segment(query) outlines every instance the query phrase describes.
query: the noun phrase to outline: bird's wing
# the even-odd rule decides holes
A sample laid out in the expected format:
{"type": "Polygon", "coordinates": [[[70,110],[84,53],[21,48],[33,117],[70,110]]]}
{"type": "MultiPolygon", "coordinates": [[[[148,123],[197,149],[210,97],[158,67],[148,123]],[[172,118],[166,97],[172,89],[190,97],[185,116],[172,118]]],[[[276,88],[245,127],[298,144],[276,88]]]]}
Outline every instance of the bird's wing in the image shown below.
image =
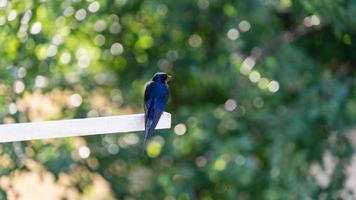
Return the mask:
{"type": "Polygon", "coordinates": [[[146,86],[146,87],[144,95],[144,104],[145,120],[145,127],[146,129],[147,120],[149,111],[150,111],[153,106],[153,101],[154,95],[153,97],[154,89],[154,82],[150,81],[146,86]]]}
{"type": "Polygon", "coordinates": [[[156,99],[153,99],[153,104],[148,111],[147,116],[145,127],[145,133],[144,144],[146,145],[147,140],[152,136],[153,132],[155,129],[164,110],[164,104],[163,104],[156,99]]]}

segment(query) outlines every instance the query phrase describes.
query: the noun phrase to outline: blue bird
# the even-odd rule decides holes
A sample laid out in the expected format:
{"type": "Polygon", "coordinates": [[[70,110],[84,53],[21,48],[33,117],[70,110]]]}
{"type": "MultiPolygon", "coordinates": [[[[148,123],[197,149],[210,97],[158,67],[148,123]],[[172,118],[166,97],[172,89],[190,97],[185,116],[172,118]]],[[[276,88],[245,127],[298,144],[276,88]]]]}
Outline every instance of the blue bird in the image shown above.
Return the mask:
{"type": "Polygon", "coordinates": [[[169,95],[168,85],[167,83],[170,78],[170,76],[163,72],[157,72],[153,77],[151,81],[146,84],[144,96],[144,100],[145,122],[145,129],[144,148],[145,150],[147,141],[150,139],[165,108],[169,95]]]}

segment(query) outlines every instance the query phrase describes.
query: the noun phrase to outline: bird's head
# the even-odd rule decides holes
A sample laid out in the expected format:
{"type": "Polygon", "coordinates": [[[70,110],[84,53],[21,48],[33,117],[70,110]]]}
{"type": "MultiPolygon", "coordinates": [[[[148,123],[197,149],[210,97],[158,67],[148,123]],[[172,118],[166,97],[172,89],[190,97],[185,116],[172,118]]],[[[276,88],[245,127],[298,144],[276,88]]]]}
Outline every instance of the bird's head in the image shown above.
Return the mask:
{"type": "Polygon", "coordinates": [[[167,74],[163,72],[158,72],[153,76],[152,81],[158,82],[167,83],[171,77],[172,76],[170,76],[167,74]]]}

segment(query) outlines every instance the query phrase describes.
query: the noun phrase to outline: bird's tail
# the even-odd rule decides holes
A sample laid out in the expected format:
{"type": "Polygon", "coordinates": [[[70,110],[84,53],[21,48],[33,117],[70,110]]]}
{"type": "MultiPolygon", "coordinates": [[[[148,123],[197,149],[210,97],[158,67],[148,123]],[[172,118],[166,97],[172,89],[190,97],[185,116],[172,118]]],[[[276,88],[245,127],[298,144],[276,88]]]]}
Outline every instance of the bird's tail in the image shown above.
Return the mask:
{"type": "Polygon", "coordinates": [[[143,153],[147,152],[146,151],[147,145],[147,143],[151,135],[152,129],[151,131],[152,120],[147,120],[146,124],[145,125],[145,134],[144,138],[143,153]]]}
{"type": "Polygon", "coordinates": [[[148,136],[148,132],[147,134],[148,130],[146,128],[145,132],[144,141],[142,152],[145,153],[146,151],[148,136]]]}
{"type": "Polygon", "coordinates": [[[152,136],[154,131],[161,116],[162,112],[163,111],[159,112],[158,112],[155,114],[153,119],[147,119],[146,125],[145,128],[145,132],[144,145],[144,149],[146,149],[146,146],[148,141],[151,137],[152,136]]]}

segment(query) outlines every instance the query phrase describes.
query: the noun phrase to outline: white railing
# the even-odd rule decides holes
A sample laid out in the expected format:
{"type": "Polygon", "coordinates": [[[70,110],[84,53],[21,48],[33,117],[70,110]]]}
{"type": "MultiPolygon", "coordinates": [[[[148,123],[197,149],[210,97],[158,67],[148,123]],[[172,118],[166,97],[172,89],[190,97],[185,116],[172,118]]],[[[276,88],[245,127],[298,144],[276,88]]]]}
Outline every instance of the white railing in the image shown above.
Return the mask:
{"type": "MultiPolygon", "coordinates": [[[[110,116],[104,117],[98,117],[79,119],[77,119],[37,122],[25,123],[21,123],[0,125],[0,142],[8,142],[32,140],[68,137],[77,136],[82,136],[115,133],[119,133],[137,131],[144,131],[144,114],[133,114],[131,115],[110,116]]],[[[164,112],[161,117],[156,129],[167,129],[171,127],[171,113],[164,112]]]]}

